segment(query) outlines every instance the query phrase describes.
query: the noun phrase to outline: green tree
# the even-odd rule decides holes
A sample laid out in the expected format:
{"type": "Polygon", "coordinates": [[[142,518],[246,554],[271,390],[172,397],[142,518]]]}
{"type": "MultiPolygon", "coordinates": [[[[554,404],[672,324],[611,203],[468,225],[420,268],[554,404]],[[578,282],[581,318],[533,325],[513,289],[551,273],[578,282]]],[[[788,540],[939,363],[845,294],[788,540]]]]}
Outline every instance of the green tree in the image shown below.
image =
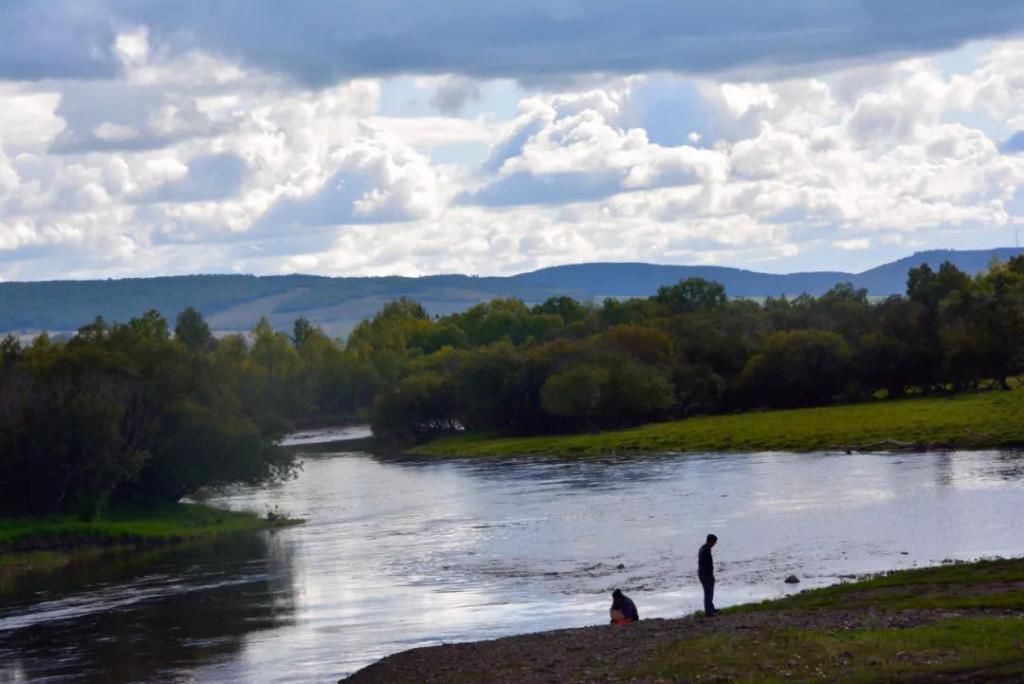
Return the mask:
{"type": "Polygon", "coordinates": [[[0,383],[0,510],[41,514],[72,511],[87,519],[96,516],[119,485],[135,476],[148,457],[145,440],[154,415],[137,378],[123,358],[85,344],[65,347],[41,346],[30,349],[19,366],[4,368],[0,383]]]}
{"type": "Polygon", "coordinates": [[[18,359],[22,351],[20,341],[12,334],[6,334],[0,341],[0,367],[12,364],[18,359]]]}
{"type": "Polygon", "coordinates": [[[601,326],[606,327],[629,324],[642,324],[646,321],[655,317],[656,311],[653,300],[633,298],[624,300],[606,298],[603,302],[597,316],[601,326]]]}
{"type": "Polygon", "coordinates": [[[566,296],[557,296],[548,299],[533,308],[532,313],[536,315],[558,315],[565,326],[585,320],[591,314],[590,309],[574,299],[566,296]]]}
{"type": "Polygon", "coordinates": [[[699,278],[688,278],[674,285],[659,287],[655,299],[658,303],[665,307],[672,313],[685,313],[697,311],[710,311],[722,309],[727,304],[727,297],[724,287],[719,283],[699,278]]]}
{"type": "Polygon", "coordinates": [[[461,328],[451,322],[442,322],[416,330],[411,336],[409,345],[423,354],[431,354],[445,347],[460,349],[468,346],[468,336],[461,328]]]}
{"type": "Polygon", "coordinates": [[[317,328],[304,317],[300,317],[295,320],[293,327],[292,342],[296,348],[301,349],[317,328]]]}
{"type": "Polygon", "coordinates": [[[918,376],[914,371],[914,350],[909,343],[899,338],[890,336],[880,331],[873,331],[862,336],[858,342],[853,359],[854,374],[862,388],[870,393],[880,389],[886,390],[890,397],[899,397],[905,394],[908,387],[913,385],[918,376]]]}
{"type": "Polygon", "coordinates": [[[671,338],[664,332],[654,328],[636,325],[619,325],[609,330],[605,336],[609,347],[613,350],[635,360],[645,364],[669,367],[673,364],[674,354],[671,338]]]}
{"type": "Polygon", "coordinates": [[[601,412],[604,418],[603,423],[609,425],[634,423],[655,418],[660,414],[670,409],[675,403],[674,388],[670,380],[655,368],[628,359],[613,361],[607,371],[607,379],[602,399],[601,412]]]}
{"type": "Polygon", "coordinates": [[[748,401],[757,405],[770,406],[808,406],[829,403],[844,391],[850,378],[852,354],[842,337],[835,333],[817,330],[802,330],[776,333],[769,337],[762,352],[751,357],[740,378],[740,385],[748,401]]]}
{"type": "Polygon", "coordinates": [[[609,374],[606,369],[590,365],[581,365],[554,373],[544,383],[540,391],[541,404],[544,410],[552,415],[570,419],[583,424],[590,423],[597,415],[603,399],[608,388],[609,374]]]}
{"type": "Polygon", "coordinates": [[[403,444],[414,443],[439,432],[454,430],[457,424],[455,417],[455,388],[450,380],[435,372],[424,371],[403,379],[397,387],[378,396],[375,402],[371,426],[374,434],[381,442],[403,444]]]}
{"type": "Polygon", "coordinates": [[[179,340],[190,352],[194,353],[209,349],[214,343],[214,339],[208,324],[198,310],[190,306],[183,310],[177,317],[174,332],[175,338],[179,340]]]}

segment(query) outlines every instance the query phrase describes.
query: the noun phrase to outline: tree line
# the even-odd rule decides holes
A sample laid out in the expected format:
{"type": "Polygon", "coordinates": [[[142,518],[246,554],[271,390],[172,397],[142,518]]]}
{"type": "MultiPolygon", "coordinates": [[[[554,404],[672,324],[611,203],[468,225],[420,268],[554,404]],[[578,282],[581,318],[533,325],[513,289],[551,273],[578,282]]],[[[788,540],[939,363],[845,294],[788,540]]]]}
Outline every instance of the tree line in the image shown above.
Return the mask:
{"type": "Polygon", "coordinates": [[[98,318],[65,343],[54,342],[44,333],[23,349],[12,336],[0,342],[0,512],[37,515],[71,512],[92,519],[111,501],[153,502],[176,501],[204,486],[263,482],[289,476],[295,465],[292,455],[274,445],[288,428],[288,416],[300,409],[287,363],[295,355],[279,353],[287,341],[264,324],[256,330],[252,345],[239,335],[216,341],[198,312],[188,308],[178,316],[173,334],[163,316],[153,310],[124,324],[109,324],[98,318]]]}
{"type": "Polygon", "coordinates": [[[1008,385],[1024,366],[1024,256],[972,277],[947,262],[936,271],[925,264],[908,272],[907,294],[872,302],[864,291],[842,283],[820,297],[770,298],[762,302],[729,298],[719,283],[693,278],[659,289],[655,296],[594,304],[556,296],[532,307],[516,299],[496,299],[449,316],[431,317],[418,302],[402,298],[385,305],[376,316],[358,325],[342,343],[300,317],[288,335],[261,321],[250,336],[232,335],[217,340],[195,308],[179,313],[173,328],[156,310],[124,323],[92,322],[64,343],[42,335],[24,348],[12,336],[0,341],[0,512],[39,514],[70,512],[92,517],[111,501],[174,501],[203,487],[273,481],[294,472],[294,456],[275,445],[296,421],[322,415],[367,418],[381,443],[408,444],[445,430],[468,429],[527,434],[605,429],[711,412],[816,405],[917,392],[949,392],[1008,385]]]}
{"type": "Polygon", "coordinates": [[[1024,258],[1018,257],[972,277],[947,262],[936,271],[926,264],[908,271],[907,294],[872,302],[865,291],[842,283],[821,296],[778,297],[759,302],[729,298],[720,284],[693,278],[659,289],[653,297],[589,305],[561,296],[530,308],[518,300],[494,300],[460,313],[432,320],[418,304],[408,301],[394,302],[354,332],[348,344],[369,359],[387,358],[393,380],[377,393],[371,410],[374,433],[381,439],[406,444],[452,428],[527,434],[605,429],[696,414],[764,408],[800,407],[914,393],[966,391],[983,387],[1008,388],[1010,379],[1024,371],[1024,258]]]}

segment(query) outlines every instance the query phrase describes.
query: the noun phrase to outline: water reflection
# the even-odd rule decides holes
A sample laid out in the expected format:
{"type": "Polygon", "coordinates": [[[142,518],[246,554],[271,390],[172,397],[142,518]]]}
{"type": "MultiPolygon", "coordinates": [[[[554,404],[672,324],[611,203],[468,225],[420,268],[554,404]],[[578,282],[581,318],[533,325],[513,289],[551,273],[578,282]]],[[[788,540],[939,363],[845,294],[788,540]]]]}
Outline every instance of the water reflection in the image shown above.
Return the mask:
{"type": "Polygon", "coordinates": [[[782,580],[790,573],[799,575],[802,588],[835,582],[844,576],[959,558],[1022,553],[1024,534],[1016,523],[1024,497],[1021,454],[995,452],[923,454],[779,454],[660,456],[570,462],[541,458],[463,460],[417,459],[350,454],[308,456],[301,476],[276,488],[236,491],[219,503],[256,510],[272,505],[310,520],[253,546],[154,561],[116,576],[105,570],[70,587],[52,584],[12,605],[0,605],[0,676],[26,678],[75,672],[104,673],[105,681],[159,680],[186,674],[188,682],[330,681],[391,652],[420,645],[604,622],[608,592],[620,586],[636,600],[644,616],[673,616],[699,609],[701,591],[694,577],[696,551],[708,531],[718,533],[719,600],[722,606],[792,591],[782,580]]]}
{"type": "Polygon", "coordinates": [[[993,472],[1006,481],[1019,481],[1024,480],[1024,454],[1019,452],[1005,451],[996,454],[993,463],[993,472]]]}
{"type": "Polygon", "coordinates": [[[41,581],[36,579],[22,587],[23,594],[0,603],[0,681],[33,682],[42,680],[104,682],[154,681],[189,672],[208,662],[236,657],[250,634],[290,624],[294,618],[294,586],[287,549],[264,535],[248,535],[174,551],[164,550],[138,557],[105,559],[102,563],[86,564],[41,581]]]}

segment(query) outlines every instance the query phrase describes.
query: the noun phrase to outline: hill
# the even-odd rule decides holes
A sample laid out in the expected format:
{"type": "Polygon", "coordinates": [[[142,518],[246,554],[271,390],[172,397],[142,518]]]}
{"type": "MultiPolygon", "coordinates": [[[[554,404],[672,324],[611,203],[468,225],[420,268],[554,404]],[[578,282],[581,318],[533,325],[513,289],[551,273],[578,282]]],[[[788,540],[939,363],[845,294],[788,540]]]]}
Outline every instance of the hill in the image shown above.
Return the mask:
{"type": "Polygon", "coordinates": [[[860,273],[826,272],[771,274],[718,266],[681,266],[638,263],[588,263],[553,267],[508,277],[478,277],[462,275],[439,275],[420,277],[360,277],[200,275],[110,280],[24,282],[0,283],[0,332],[72,331],[100,315],[109,320],[123,321],[154,307],[170,319],[189,304],[201,310],[216,331],[250,330],[263,315],[277,328],[287,329],[297,317],[304,316],[334,335],[344,335],[361,320],[373,315],[385,302],[404,295],[419,300],[432,314],[448,314],[496,297],[516,297],[533,304],[552,296],[567,295],[583,300],[599,300],[605,297],[649,296],[659,287],[690,277],[700,277],[721,282],[732,297],[757,297],[823,293],[839,282],[849,282],[875,296],[903,293],[908,269],[926,262],[935,267],[947,259],[971,274],[986,268],[993,258],[1006,259],[1024,250],[1005,248],[992,250],[923,252],[860,273]]]}

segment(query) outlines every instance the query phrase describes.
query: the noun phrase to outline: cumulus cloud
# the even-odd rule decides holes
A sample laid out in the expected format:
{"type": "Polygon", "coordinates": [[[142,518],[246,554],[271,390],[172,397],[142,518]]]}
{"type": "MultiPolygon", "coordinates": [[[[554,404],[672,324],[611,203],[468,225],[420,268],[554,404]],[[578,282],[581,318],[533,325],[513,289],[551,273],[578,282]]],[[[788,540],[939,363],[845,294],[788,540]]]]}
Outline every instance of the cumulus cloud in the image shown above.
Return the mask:
{"type": "Polygon", "coordinates": [[[728,162],[719,152],[690,146],[666,147],[649,142],[645,129],[621,127],[632,86],[640,83],[640,79],[625,79],[599,89],[532,99],[522,103],[522,112],[493,146],[484,168],[497,176],[460,196],[462,203],[495,206],[567,202],[602,198],[618,192],[671,185],[691,185],[725,180],[728,162]]]}
{"type": "MultiPolygon", "coordinates": [[[[557,66],[569,85],[530,90],[505,82],[481,88],[475,72],[438,66],[439,76],[391,81],[349,76],[372,71],[351,60],[343,77],[323,65],[312,70],[303,50],[337,28],[325,21],[333,6],[316,5],[322,31],[291,42],[294,60],[280,62],[282,42],[268,41],[265,53],[251,54],[232,38],[219,47],[184,23],[201,5],[125,4],[92,1],[79,6],[86,27],[111,22],[112,34],[99,33],[91,67],[44,80],[0,83],[0,277],[7,279],[223,271],[313,271],[332,274],[508,273],[565,262],[609,260],[744,264],[786,263],[828,250],[844,257],[930,245],[952,234],[993,236],[1001,228],[1024,220],[1024,42],[997,42],[951,61],[915,56],[805,74],[775,71],[770,81],[719,75],[581,75],[573,59],[623,60],[618,43],[644,47],[644,41],[609,40],[609,57],[593,49],[557,66]],[[434,94],[432,109],[421,99],[428,87],[434,94]],[[473,118],[457,116],[472,101],[473,118]]],[[[538,23],[581,22],[575,3],[547,3],[503,8],[509,35],[522,28],[513,21],[529,9],[538,23]]],[[[533,67],[502,37],[487,54],[522,82],[533,67]]],[[[684,30],[668,22],[624,72],[642,71],[661,60],[662,39],[684,30]]],[[[349,30],[371,35],[378,9],[357,5],[337,34],[339,51],[349,30]]],[[[252,3],[231,30],[245,36],[276,5],[252,3]]],[[[943,15],[965,35],[980,26],[967,7],[943,15]]],[[[424,62],[464,59],[469,44],[464,36],[424,62]]],[[[771,42],[775,30],[804,16],[793,10],[747,40],[771,42]]],[[[309,17],[290,12],[277,28],[284,33],[309,29],[309,17]]],[[[400,11],[378,47],[411,31],[400,11]]],[[[550,62],[562,48],[534,38],[532,44],[550,62]]],[[[33,4],[9,2],[0,12],[29,17],[33,4]]],[[[889,12],[848,1],[839,13],[889,12]]],[[[562,35],[569,46],[589,39],[582,28],[562,35]]],[[[721,3],[701,16],[701,23],[735,6],[721,3]]],[[[205,4],[215,25],[226,4],[205,4]]],[[[676,11],[668,6],[640,3],[642,11],[676,11]]],[[[46,76],[37,63],[22,79],[46,76]]],[[[399,50],[384,73],[406,58],[399,50]]],[[[732,24],[720,24],[727,45],[732,24]]]]}
{"type": "Polygon", "coordinates": [[[8,263],[7,277],[47,277],[96,270],[118,272],[117,259],[125,259],[124,268],[148,272],[146,254],[167,263],[174,247],[187,252],[187,245],[218,244],[244,233],[263,243],[259,250],[284,251],[309,248],[298,239],[289,245],[256,228],[273,208],[314,195],[330,178],[339,183],[342,176],[363,187],[337,222],[385,221],[430,214],[443,194],[434,192],[435,173],[421,154],[378,129],[371,136],[362,122],[376,116],[380,93],[377,82],[358,80],[316,90],[296,87],[291,81],[258,72],[223,80],[210,74],[236,73],[238,68],[195,52],[177,57],[150,53],[143,33],[132,30],[116,41],[130,67],[125,78],[93,82],[73,81],[0,88],[0,122],[9,123],[0,133],[0,260],[8,263]],[[53,257],[42,271],[33,258],[41,250],[53,257]],[[212,66],[191,78],[183,77],[197,63],[212,66]],[[7,131],[19,134],[13,143],[7,131]]]}
{"type": "Polygon", "coordinates": [[[33,91],[21,85],[0,82],[0,138],[0,143],[11,149],[26,150],[37,150],[46,146],[65,128],[65,122],[56,112],[62,95],[57,91],[33,91]]]}
{"type": "Polygon", "coordinates": [[[425,156],[378,130],[363,128],[361,139],[337,151],[331,157],[336,170],[314,194],[308,197],[285,199],[263,219],[263,226],[286,225],[297,223],[316,226],[371,222],[376,223],[397,222],[429,217],[439,210],[444,200],[439,184],[438,175],[425,156]]]}
{"type": "MultiPolygon", "coordinates": [[[[699,137],[674,146],[651,143],[643,129],[627,127],[630,93],[640,81],[608,85],[606,99],[589,93],[533,99],[494,145],[480,185],[460,196],[461,203],[495,207],[572,204],[576,220],[588,225],[598,219],[622,223],[643,220],[664,224],[663,232],[680,236],[664,243],[666,255],[679,255],[681,244],[714,252],[715,244],[766,244],[779,249],[797,234],[836,235],[832,246],[845,250],[870,246],[869,238],[841,239],[836,230],[900,231],[1006,225],[1011,219],[1009,206],[1024,179],[1024,164],[979,128],[948,120],[957,106],[956,91],[969,89],[971,79],[987,79],[987,61],[969,75],[944,76],[931,61],[914,59],[875,68],[877,78],[867,78],[866,68],[831,74],[826,78],[802,78],[764,83],[703,81],[698,88],[713,115],[717,140],[709,147],[698,147],[699,137]]],[[[999,48],[990,59],[1004,59],[1005,48],[999,48]]]]}

